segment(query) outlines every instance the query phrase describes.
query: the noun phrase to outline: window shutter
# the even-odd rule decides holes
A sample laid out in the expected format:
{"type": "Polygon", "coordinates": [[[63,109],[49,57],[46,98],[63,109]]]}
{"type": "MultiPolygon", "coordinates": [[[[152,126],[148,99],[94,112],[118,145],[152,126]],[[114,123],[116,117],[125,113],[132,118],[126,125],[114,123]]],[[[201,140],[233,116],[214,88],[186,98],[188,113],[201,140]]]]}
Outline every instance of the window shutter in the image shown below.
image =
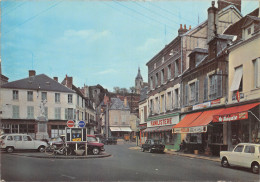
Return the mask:
{"type": "Polygon", "coordinates": [[[218,70],[217,83],[217,97],[222,97],[222,70],[220,70],[219,72],[218,70]]]}
{"type": "Polygon", "coordinates": [[[187,107],[188,103],[188,84],[186,84],[185,87],[185,104],[187,107]]]}
{"type": "Polygon", "coordinates": [[[195,95],[196,93],[195,98],[195,102],[198,103],[199,101],[199,81],[198,79],[195,83],[195,95]]]}
{"type": "Polygon", "coordinates": [[[208,100],[208,76],[206,76],[204,80],[204,100],[208,100]]]}
{"type": "Polygon", "coordinates": [[[218,79],[217,81],[218,76],[216,75],[213,77],[215,78],[214,81],[214,91],[215,97],[213,98],[216,98],[217,92],[217,83],[218,79]]]}
{"type": "Polygon", "coordinates": [[[65,108],[65,119],[68,120],[68,110],[69,109],[65,108]]]}
{"type": "Polygon", "coordinates": [[[74,113],[73,111],[74,115],[73,119],[75,120],[76,118],[76,109],[73,109],[74,113]]]}

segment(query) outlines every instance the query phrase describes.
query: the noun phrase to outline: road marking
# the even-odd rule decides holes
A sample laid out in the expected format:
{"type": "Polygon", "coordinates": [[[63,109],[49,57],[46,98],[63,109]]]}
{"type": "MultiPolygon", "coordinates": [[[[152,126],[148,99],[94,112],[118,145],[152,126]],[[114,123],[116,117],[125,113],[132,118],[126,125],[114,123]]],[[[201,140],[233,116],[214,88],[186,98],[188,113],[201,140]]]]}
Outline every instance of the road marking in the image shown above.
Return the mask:
{"type": "Polygon", "coordinates": [[[61,175],[61,176],[66,177],[72,179],[76,179],[76,177],[69,176],[65,175],[61,175]]]}
{"type": "Polygon", "coordinates": [[[158,171],[158,169],[154,169],[157,171],[158,171]]]}

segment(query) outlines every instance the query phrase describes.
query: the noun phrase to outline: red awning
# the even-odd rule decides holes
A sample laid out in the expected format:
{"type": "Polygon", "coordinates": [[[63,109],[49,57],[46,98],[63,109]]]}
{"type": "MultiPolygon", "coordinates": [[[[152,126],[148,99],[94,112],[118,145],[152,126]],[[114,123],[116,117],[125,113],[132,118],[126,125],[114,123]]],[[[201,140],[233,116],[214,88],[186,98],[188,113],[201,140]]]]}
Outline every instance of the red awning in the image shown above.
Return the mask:
{"type": "Polygon", "coordinates": [[[219,113],[225,109],[215,109],[217,110],[213,110],[205,111],[196,119],[188,126],[190,127],[201,126],[205,126],[209,124],[213,119],[213,115],[215,115],[219,113]]]}
{"type": "Polygon", "coordinates": [[[171,131],[173,126],[171,125],[167,125],[163,126],[160,126],[157,130],[156,132],[167,131],[171,131]]]}
{"type": "Polygon", "coordinates": [[[188,114],[177,124],[174,126],[172,127],[175,128],[189,127],[189,126],[194,120],[200,116],[202,112],[195,112],[197,113],[188,114]]]}
{"type": "Polygon", "coordinates": [[[251,104],[243,105],[240,106],[232,107],[224,109],[223,111],[215,115],[214,114],[213,122],[222,122],[231,121],[247,119],[248,117],[248,110],[249,110],[259,105],[260,105],[260,103],[255,103],[251,104]]]}

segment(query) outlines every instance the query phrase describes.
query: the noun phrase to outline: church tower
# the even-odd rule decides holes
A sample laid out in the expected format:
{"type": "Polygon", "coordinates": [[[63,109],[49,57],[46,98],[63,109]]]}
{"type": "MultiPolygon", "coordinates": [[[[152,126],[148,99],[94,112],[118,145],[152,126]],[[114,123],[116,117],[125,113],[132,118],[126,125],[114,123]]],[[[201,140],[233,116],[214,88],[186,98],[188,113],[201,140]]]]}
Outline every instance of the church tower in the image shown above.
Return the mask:
{"type": "Polygon", "coordinates": [[[135,79],[135,93],[140,94],[140,92],[143,86],[143,79],[141,75],[140,68],[139,66],[138,69],[138,73],[135,79]]]}

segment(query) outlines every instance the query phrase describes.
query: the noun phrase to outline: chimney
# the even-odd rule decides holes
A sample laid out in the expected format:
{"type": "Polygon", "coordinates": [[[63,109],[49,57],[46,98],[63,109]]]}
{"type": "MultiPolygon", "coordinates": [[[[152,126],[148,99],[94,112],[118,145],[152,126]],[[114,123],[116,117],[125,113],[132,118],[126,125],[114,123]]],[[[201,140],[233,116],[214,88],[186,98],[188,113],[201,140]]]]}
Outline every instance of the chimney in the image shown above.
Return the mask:
{"type": "Polygon", "coordinates": [[[228,6],[233,5],[241,12],[241,0],[218,0],[218,10],[220,11],[228,6]]]}
{"type": "Polygon", "coordinates": [[[53,77],[54,80],[58,82],[58,77],[53,77]]]}
{"type": "Polygon", "coordinates": [[[182,28],[182,24],[180,24],[180,29],[178,30],[178,34],[179,36],[183,34],[188,31],[186,28],[186,24],[184,25],[184,29],[182,28]]]}
{"type": "Polygon", "coordinates": [[[29,70],[29,77],[35,76],[36,75],[36,71],[34,70],[29,70]]]}
{"type": "Polygon", "coordinates": [[[206,32],[208,32],[207,37],[207,42],[208,42],[217,34],[218,18],[218,9],[213,5],[215,5],[215,1],[212,1],[212,7],[208,8],[208,28],[207,26],[208,31],[206,32]]]}
{"type": "Polygon", "coordinates": [[[124,97],[124,106],[127,107],[127,97],[124,97]]]}
{"type": "Polygon", "coordinates": [[[67,78],[66,85],[67,87],[71,89],[72,89],[73,79],[73,77],[67,77],[66,80],[67,78]]]}

